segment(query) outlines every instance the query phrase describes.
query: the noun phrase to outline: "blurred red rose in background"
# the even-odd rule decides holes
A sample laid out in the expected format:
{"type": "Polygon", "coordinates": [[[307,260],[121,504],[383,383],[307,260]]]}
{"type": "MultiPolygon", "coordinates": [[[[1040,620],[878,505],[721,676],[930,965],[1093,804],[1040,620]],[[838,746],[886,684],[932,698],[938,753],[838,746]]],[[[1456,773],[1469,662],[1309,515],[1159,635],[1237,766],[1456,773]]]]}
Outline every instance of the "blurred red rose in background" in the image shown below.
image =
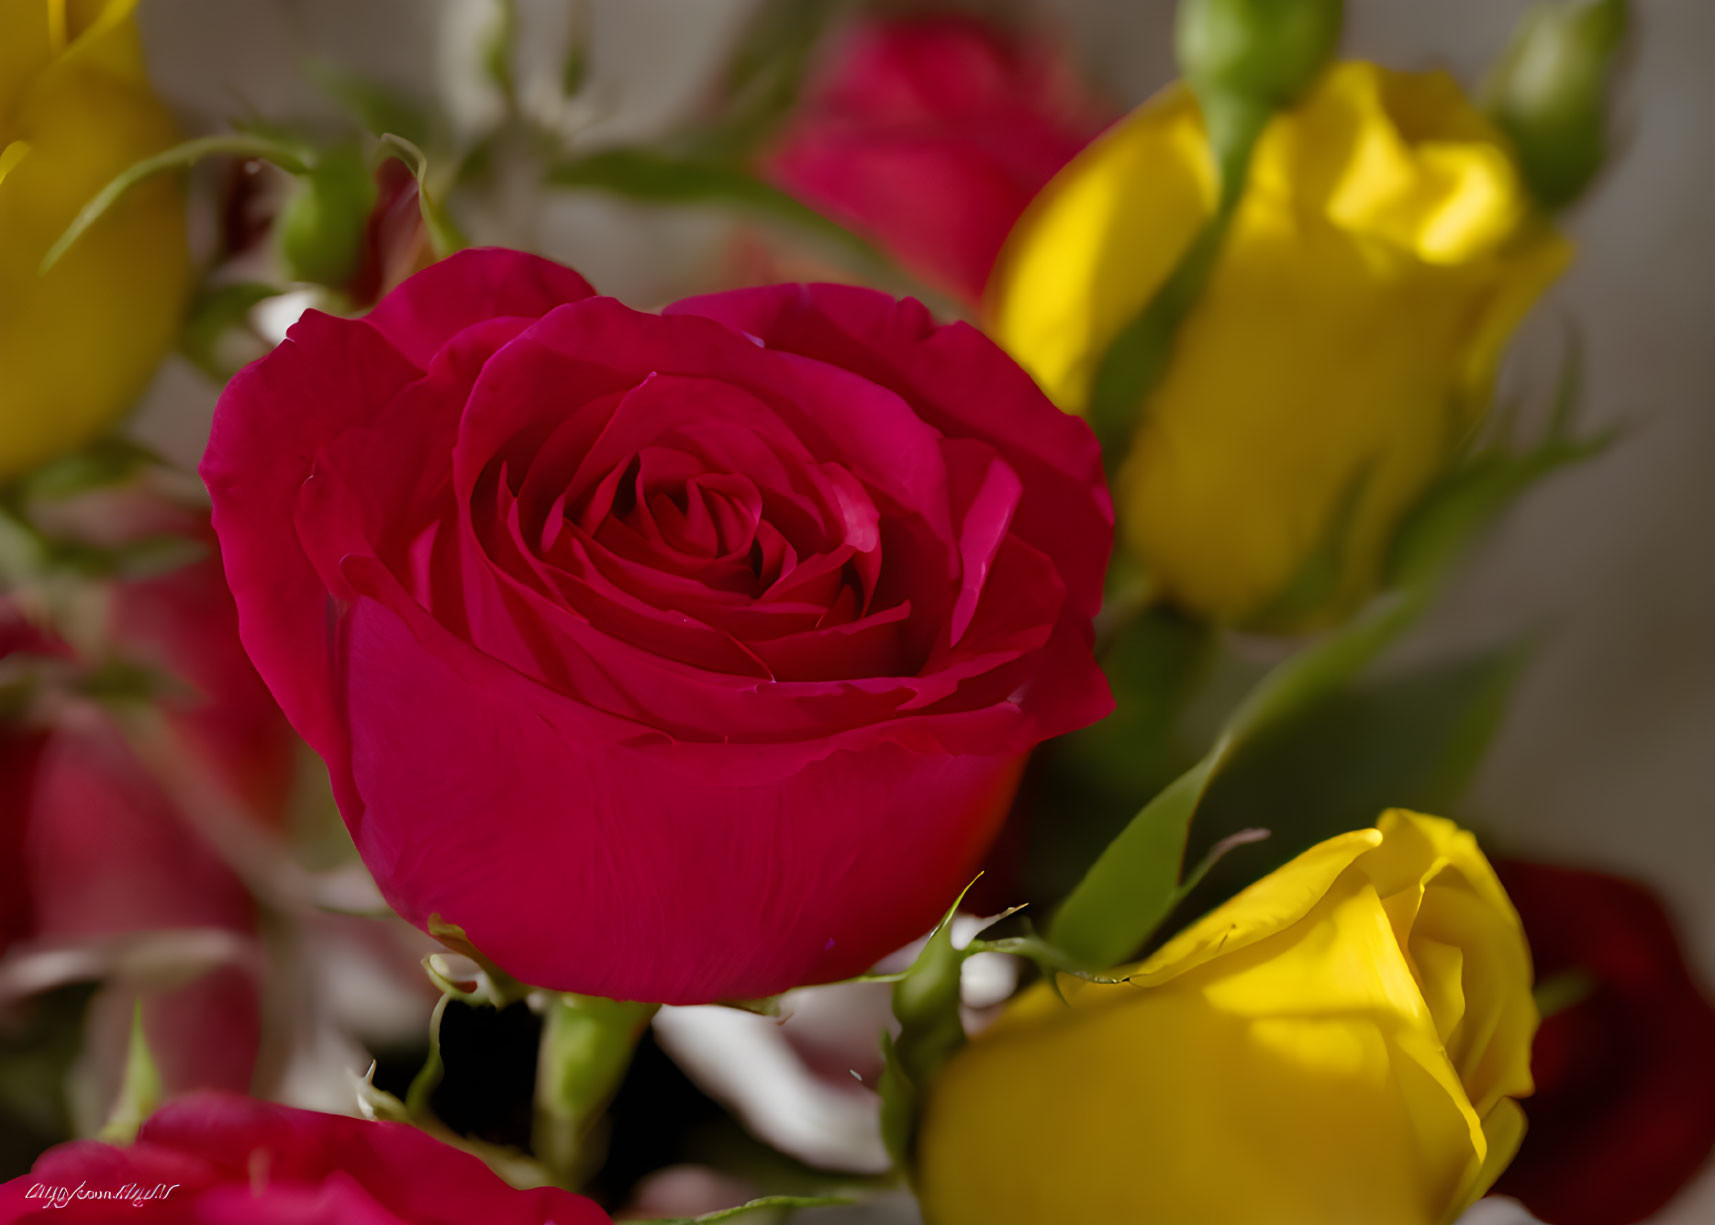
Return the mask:
{"type": "Polygon", "coordinates": [[[864,22],[847,31],[810,83],[799,111],[763,158],[766,177],[811,206],[871,238],[924,281],[970,307],[980,300],[995,258],[1014,223],[1037,192],[1116,115],[1084,86],[1070,62],[1043,36],[972,17],[949,15],[864,22]]]}
{"type": "MultiPolygon", "coordinates": [[[[0,723],[0,956],[0,967],[45,950],[106,947],[108,953],[79,963],[97,969],[123,961],[123,941],[147,932],[233,933],[238,939],[200,944],[221,953],[214,968],[171,990],[150,991],[145,998],[144,1022],[168,1088],[248,1087],[259,1035],[258,990],[253,967],[232,963],[254,928],[254,907],[247,890],[129,746],[118,725],[96,699],[60,704],[45,723],[0,723]]],[[[277,823],[283,815],[292,767],[294,738],[238,642],[235,611],[215,557],[149,577],[115,580],[105,590],[105,640],[116,661],[156,671],[171,688],[160,700],[172,750],[191,758],[213,785],[259,821],[277,823]]],[[[27,623],[16,607],[0,601],[0,665],[90,669],[109,661],[80,659],[70,646],[27,623]]],[[[156,506],[129,506],[121,517],[131,528],[159,528],[213,543],[206,519],[156,506]]],[[[129,1025],[128,997],[92,1036],[115,1074],[129,1025]]],[[[205,951],[190,972],[207,964],[205,951]]]]}
{"type": "Polygon", "coordinates": [[[1518,861],[1497,861],[1496,867],[1525,924],[1540,985],[1567,973],[1582,976],[1588,993],[1543,1021],[1532,1051],[1536,1093],[1526,1103],[1529,1125],[1522,1148],[1494,1191],[1515,1197],[1550,1225],[1632,1225],[1650,1218],[1697,1175],[1715,1146],[1715,1008],[1692,978],[1671,921],[1658,898],[1637,882],[1607,875],[1518,861]]]}
{"type": "Polygon", "coordinates": [[[856,973],[927,928],[973,875],[1036,742],[1099,718],[1112,704],[1090,645],[1113,523],[1096,445],[1085,424],[1057,412],[1016,365],[971,327],[937,327],[920,304],[845,286],[782,286],[690,299],[653,316],[596,296],[575,273],[530,255],[492,250],[463,252],[410,279],[361,321],[309,313],[276,351],[233,379],[219,405],[203,469],[246,647],[293,723],[327,761],[343,814],[385,897],[417,926],[457,925],[473,948],[532,986],[676,1004],[756,997],[856,973]]]}
{"type": "Polygon", "coordinates": [[[515,1190],[473,1156],[455,1149],[406,1124],[369,1122],[213,1093],[190,1096],[166,1105],[144,1123],[134,1144],[126,1148],[86,1140],[61,1145],[40,1156],[31,1173],[0,1186],[0,1225],[48,1219],[72,1222],[195,1222],[225,1225],[280,1225],[317,1222],[366,1225],[605,1225],[609,1218],[591,1200],[554,1188],[515,1190]]]}

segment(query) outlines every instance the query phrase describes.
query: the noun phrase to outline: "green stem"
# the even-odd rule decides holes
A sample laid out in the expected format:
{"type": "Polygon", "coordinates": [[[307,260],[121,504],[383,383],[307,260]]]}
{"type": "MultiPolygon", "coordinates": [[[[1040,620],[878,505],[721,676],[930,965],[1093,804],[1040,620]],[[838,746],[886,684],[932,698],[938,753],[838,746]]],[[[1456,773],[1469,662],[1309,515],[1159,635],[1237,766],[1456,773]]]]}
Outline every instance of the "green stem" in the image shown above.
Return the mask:
{"type": "Polygon", "coordinates": [[[599,1146],[592,1143],[597,1126],[624,1077],[636,1044],[659,1006],[568,994],[548,996],[540,1045],[532,1142],[535,1155],[564,1185],[576,1186],[599,1162],[599,1146]]]}

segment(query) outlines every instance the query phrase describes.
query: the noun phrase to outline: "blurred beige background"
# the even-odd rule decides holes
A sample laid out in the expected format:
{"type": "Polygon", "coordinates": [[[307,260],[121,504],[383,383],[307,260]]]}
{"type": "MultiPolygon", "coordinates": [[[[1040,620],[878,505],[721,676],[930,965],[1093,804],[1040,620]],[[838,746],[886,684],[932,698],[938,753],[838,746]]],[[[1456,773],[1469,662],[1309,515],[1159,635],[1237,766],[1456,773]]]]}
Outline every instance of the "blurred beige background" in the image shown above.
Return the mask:
{"type": "MultiPolygon", "coordinates": [[[[1624,146],[1611,175],[1569,221],[1582,257],[1529,327],[1511,378],[1547,394],[1571,319],[1586,339],[1588,422],[1626,422],[1629,437],[1602,460],[1539,489],[1484,553],[1435,618],[1429,650],[1541,629],[1545,640],[1468,807],[1522,849],[1629,871],[1659,885],[1683,920],[1707,981],[1715,981],[1715,442],[1715,162],[1707,130],[1715,108],[1715,5],[1706,0],[1637,0],[1642,35],[1623,109],[1624,146]]],[[[272,117],[327,113],[299,66],[311,55],[424,92],[430,70],[458,82],[475,0],[145,0],[143,16],[155,77],[194,129],[254,110],[272,117]]],[[[592,142],[650,134],[694,107],[753,0],[593,0],[592,142]]],[[[721,217],[676,211],[646,214],[585,198],[518,202],[474,223],[477,238],[527,243],[577,266],[600,288],[643,305],[706,283],[730,225],[721,217]]],[[[1348,0],[1347,52],[1405,67],[1444,64],[1472,83],[1499,52],[1527,0],[1348,0]]],[[[1124,104],[1140,100],[1170,76],[1171,0],[1044,0],[1093,74],[1124,104]]],[[[189,463],[199,455],[214,396],[193,374],[178,368],[164,374],[137,428],[189,463]]],[[[522,46],[552,72],[566,0],[524,0],[530,26],[522,46]]],[[[1668,1225],[1715,1221],[1715,1175],[1661,1218],[1668,1225]]]]}

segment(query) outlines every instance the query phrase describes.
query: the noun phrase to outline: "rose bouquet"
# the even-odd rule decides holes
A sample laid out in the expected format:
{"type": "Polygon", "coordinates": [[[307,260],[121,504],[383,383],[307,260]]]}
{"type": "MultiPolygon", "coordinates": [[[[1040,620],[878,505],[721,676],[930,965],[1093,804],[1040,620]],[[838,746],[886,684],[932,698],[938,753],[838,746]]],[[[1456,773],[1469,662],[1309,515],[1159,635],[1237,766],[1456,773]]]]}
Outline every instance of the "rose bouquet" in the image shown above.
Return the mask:
{"type": "MultiPolygon", "coordinates": [[[[1600,187],[1631,28],[1624,0],[1557,0],[1529,14],[1479,90],[1450,73],[1344,57],[1338,0],[1187,0],[1135,61],[1175,59],[1172,82],[1099,75],[1029,6],[765,2],[701,48],[710,80],[675,123],[610,123],[619,85],[649,94],[653,59],[623,54],[620,6],[472,1],[403,9],[385,73],[312,66],[324,105],[211,117],[179,95],[210,37],[245,63],[275,41],[260,24],[237,42],[119,0],[0,0],[0,783],[0,1221],[403,1222],[781,1219],[1351,1225],[1640,1223],[1671,1204],[1715,1147],[1715,1015],[1665,906],[1640,882],[1562,866],[1467,787],[1528,660],[1520,624],[1449,649],[1436,629],[1495,531],[1540,483],[1601,457],[1615,433],[1585,423],[1575,345],[1549,395],[1513,350],[1535,307],[1576,261],[1568,210],[1600,187]]],[[[342,22],[331,36],[353,66],[368,35],[342,22]]]]}

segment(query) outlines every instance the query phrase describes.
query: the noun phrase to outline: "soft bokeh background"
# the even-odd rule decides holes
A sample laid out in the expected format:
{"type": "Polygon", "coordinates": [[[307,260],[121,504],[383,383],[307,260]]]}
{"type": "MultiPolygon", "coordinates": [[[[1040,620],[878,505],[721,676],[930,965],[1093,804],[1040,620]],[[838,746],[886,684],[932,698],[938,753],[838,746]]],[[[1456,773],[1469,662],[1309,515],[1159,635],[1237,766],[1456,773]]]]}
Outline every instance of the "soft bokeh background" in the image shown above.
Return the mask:
{"type": "MultiPolygon", "coordinates": [[[[1528,329],[1510,378],[1542,390],[1553,380],[1572,320],[1586,342],[1588,422],[1625,424],[1628,436],[1607,456],[1536,491],[1453,591],[1417,649],[1432,652],[1540,629],[1544,641],[1463,814],[1500,833],[1515,851],[1604,866],[1657,884],[1680,917],[1707,982],[1715,974],[1715,540],[1715,158],[1708,154],[1707,120],[1715,111],[1715,6],[1704,0],[1638,0],[1640,43],[1622,110],[1623,148],[1609,176],[1568,222],[1582,256],[1528,329]]],[[[423,94],[427,66],[456,83],[469,52],[469,0],[147,0],[142,16],[156,82],[194,130],[208,130],[241,113],[312,117],[329,109],[301,68],[318,57],[423,94]]],[[[502,200],[492,216],[470,218],[476,238],[527,244],[575,265],[600,288],[643,306],[711,284],[734,223],[713,213],[644,210],[590,197],[539,200],[526,195],[502,200]]],[[[589,144],[649,136],[681,119],[702,97],[754,0],[593,0],[589,144]]],[[[1349,0],[1347,50],[1399,66],[1442,64],[1474,83],[1504,45],[1527,0],[1349,0]]],[[[1128,106],[1170,77],[1172,0],[1041,0],[1097,81],[1128,106]]],[[[196,460],[213,406],[212,390],[187,368],[169,368],[151,396],[137,430],[187,463],[196,460]]],[[[556,55],[566,0],[525,0],[524,54],[556,55]]],[[[1708,1177],[1661,1220],[1676,1225],[1715,1220],[1715,1177],[1708,1177]]]]}

